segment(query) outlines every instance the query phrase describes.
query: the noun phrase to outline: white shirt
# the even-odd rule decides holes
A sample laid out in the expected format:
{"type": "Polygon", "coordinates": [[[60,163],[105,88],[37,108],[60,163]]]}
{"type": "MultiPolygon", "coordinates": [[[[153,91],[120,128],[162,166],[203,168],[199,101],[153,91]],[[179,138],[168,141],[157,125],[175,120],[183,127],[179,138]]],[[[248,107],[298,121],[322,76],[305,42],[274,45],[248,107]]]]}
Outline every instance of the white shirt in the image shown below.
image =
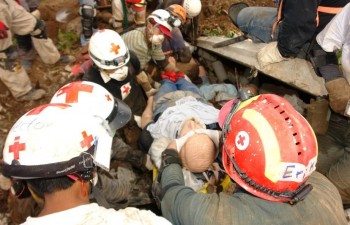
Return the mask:
{"type": "Polygon", "coordinates": [[[107,209],[98,205],[94,203],[84,205],[80,206],[67,210],[55,213],[40,217],[28,217],[26,221],[22,225],[52,225],[56,224],[73,225],[114,225],[118,224],[129,225],[171,225],[171,223],[164,218],[156,215],[152,212],[148,210],[140,210],[136,208],[132,208],[130,207],[123,209],[117,211],[113,209],[107,209]]]}
{"type": "Polygon", "coordinates": [[[164,111],[157,121],[157,122],[152,124],[147,127],[147,129],[151,134],[154,139],[162,137],[166,137],[172,139],[176,139],[177,137],[178,130],[180,126],[184,120],[191,117],[195,117],[199,119],[202,123],[206,124],[210,124],[218,122],[218,118],[219,110],[212,106],[201,102],[197,100],[191,96],[187,96],[176,101],[176,105],[168,108],[164,111]]]}
{"type": "Polygon", "coordinates": [[[328,52],[332,52],[336,50],[342,49],[342,67],[344,76],[350,84],[350,24],[350,3],[348,3],[327,25],[317,36],[316,39],[318,43],[323,49],[324,51],[328,52]]]}

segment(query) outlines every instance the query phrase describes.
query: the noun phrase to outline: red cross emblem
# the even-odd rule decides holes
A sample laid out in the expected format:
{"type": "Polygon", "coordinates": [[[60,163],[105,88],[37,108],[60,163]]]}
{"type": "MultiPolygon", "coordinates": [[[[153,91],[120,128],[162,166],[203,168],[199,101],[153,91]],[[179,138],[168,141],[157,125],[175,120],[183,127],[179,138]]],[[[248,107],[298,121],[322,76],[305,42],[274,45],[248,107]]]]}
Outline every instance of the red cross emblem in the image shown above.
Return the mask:
{"type": "Polygon", "coordinates": [[[14,154],[14,159],[18,160],[19,158],[19,153],[20,151],[24,151],[26,148],[26,144],[24,143],[19,143],[20,136],[16,136],[14,140],[14,144],[9,146],[9,152],[13,152],[14,154]]]}
{"type": "Polygon", "coordinates": [[[123,85],[120,90],[121,90],[122,100],[123,100],[130,94],[131,88],[129,81],[128,83],[123,85]]]}
{"type": "Polygon", "coordinates": [[[240,135],[239,135],[238,139],[239,137],[239,139],[237,143],[242,146],[244,145],[245,137],[240,135]]]}
{"type": "Polygon", "coordinates": [[[82,135],[84,139],[80,142],[82,148],[86,147],[89,148],[91,147],[93,142],[94,142],[94,140],[92,136],[93,135],[87,135],[86,131],[84,131],[83,130],[82,135]]]}
{"type": "Polygon", "coordinates": [[[235,138],[236,147],[240,150],[245,150],[248,146],[250,142],[250,138],[249,134],[245,131],[242,131],[238,132],[238,133],[235,138]]]}
{"type": "Polygon", "coordinates": [[[119,52],[120,46],[118,45],[113,44],[115,43],[111,43],[111,51],[109,52],[113,52],[117,55],[119,52]]]}
{"type": "Polygon", "coordinates": [[[108,101],[112,101],[111,96],[107,94],[105,96],[107,100],[108,101]]]}
{"type": "Polygon", "coordinates": [[[92,93],[94,87],[93,86],[88,84],[84,84],[80,82],[73,82],[62,88],[61,88],[57,94],[57,96],[59,96],[63,94],[66,94],[65,102],[68,103],[76,103],[78,102],[79,92],[85,92],[92,93]]]}

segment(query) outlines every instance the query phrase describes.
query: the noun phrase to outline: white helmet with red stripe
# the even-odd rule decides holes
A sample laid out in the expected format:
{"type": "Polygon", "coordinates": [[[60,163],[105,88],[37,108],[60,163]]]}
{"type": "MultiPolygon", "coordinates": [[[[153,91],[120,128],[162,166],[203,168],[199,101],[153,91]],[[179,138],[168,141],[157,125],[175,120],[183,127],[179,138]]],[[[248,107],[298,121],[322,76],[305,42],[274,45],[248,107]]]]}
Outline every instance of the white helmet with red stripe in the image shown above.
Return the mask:
{"type": "Polygon", "coordinates": [[[271,94],[263,94],[245,101],[241,106],[239,102],[228,102],[228,107],[223,107],[224,112],[219,115],[226,118],[221,122],[223,127],[222,138],[222,161],[225,169],[229,176],[243,188],[252,194],[267,200],[281,202],[289,202],[293,204],[303,199],[311,190],[312,186],[305,183],[316,167],[317,155],[318,151],[316,137],[311,127],[304,117],[298,113],[288,101],[279,96],[271,94]]]}
{"type": "Polygon", "coordinates": [[[131,111],[129,107],[122,101],[116,98],[114,98],[112,94],[100,85],[92,82],[86,81],[74,81],[76,82],[69,83],[60,88],[53,96],[50,103],[66,103],[71,105],[75,107],[80,107],[84,111],[94,115],[100,116],[108,121],[111,128],[114,131],[122,127],[130,120],[131,116],[131,111]]]}
{"type": "Polygon", "coordinates": [[[113,135],[110,130],[107,121],[103,118],[79,111],[77,107],[73,107],[67,104],[45,104],[31,110],[18,119],[9,132],[5,144],[3,152],[3,174],[6,176],[21,179],[46,178],[62,176],[78,172],[88,172],[93,170],[95,164],[108,169],[109,165],[110,151],[113,135]],[[101,157],[107,161],[100,161],[101,157]]]}

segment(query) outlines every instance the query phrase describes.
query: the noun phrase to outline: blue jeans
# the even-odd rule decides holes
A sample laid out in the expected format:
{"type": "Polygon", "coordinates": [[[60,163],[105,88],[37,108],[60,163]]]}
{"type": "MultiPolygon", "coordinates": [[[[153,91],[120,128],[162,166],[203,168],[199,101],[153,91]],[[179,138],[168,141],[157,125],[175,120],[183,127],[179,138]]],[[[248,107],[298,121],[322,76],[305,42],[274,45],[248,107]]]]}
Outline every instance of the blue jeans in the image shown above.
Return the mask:
{"type": "Polygon", "coordinates": [[[238,25],[240,30],[257,38],[262,42],[266,43],[277,40],[279,27],[277,26],[274,32],[274,40],[271,36],[273,23],[277,20],[277,8],[269,7],[248,7],[241,10],[238,15],[237,20],[238,25]]]}
{"type": "Polygon", "coordinates": [[[185,91],[190,91],[199,95],[201,95],[199,88],[197,86],[183,78],[179,78],[175,83],[167,79],[163,79],[160,87],[158,92],[157,93],[154,97],[154,101],[155,101],[160,97],[168,93],[173,92],[178,90],[185,91]]]}
{"type": "Polygon", "coordinates": [[[170,97],[166,99],[164,98],[159,101],[157,100],[159,99],[166,94],[169,93],[177,91],[187,91],[191,92],[195,95],[200,96],[202,96],[200,91],[198,87],[192,83],[183,78],[179,78],[176,82],[173,82],[167,79],[163,79],[160,87],[158,92],[157,93],[154,97],[154,102],[157,103],[156,109],[155,109],[153,113],[154,117],[161,113],[169,107],[173,105],[172,98],[175,96],[167,96],[170,97]]]}
{"type": "Polygon", "coordinates": [[[318,153],[318,161],[316,165],[316,169],[320,172],[324,174],[338,189],[343,201],[343,204],[350,204],[350,120],[345,117],[338,114],[333,113],[331,116],[328,129],[326,135],[317,135],[319,152],[318,153]]]}

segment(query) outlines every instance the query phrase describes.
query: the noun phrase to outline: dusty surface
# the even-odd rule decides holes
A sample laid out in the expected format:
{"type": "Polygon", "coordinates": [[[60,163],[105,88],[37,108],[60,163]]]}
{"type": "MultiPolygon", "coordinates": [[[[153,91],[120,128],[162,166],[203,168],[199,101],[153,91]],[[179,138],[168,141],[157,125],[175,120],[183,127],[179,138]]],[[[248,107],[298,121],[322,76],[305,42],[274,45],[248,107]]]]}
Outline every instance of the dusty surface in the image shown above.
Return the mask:
{"type": "MultiPolygon", "coordinates": [[[[8,131],[18,118],[33,107],[43,104],[48,103],[55,91],[66,83],[75,79],[69,72],[65,70],[65,65],[44,65],[38,56],[33,64],[32,69],[29,74],[33,84],[38,87],[42,88],[47,91],[46,97],[38,101],[34,101],[22,103],[16,102],[4,85],[0,81],[0,147],[1,151],[0,156],[2,159],[2,151],[4,142],[8,131]]],[[[79,6],[78,1],[64,0],[54,0],[56,1],[43,0],[40,7],[42,18],[46,21],[48,36],[52,38],[63,54],[76,54],[80,49],[79,40],[64,42],[58,40],[59,30],[64,32],[70,29],[66,24],[59,23],[55,21],[56,12],[65,7],[70,9],[73,13],[72,19],[79,22],[78,9],[79,6]]],[[[204,35],[220,35],[229,36],[238,32],[237,28],[233,25],[225,13],[230,4],[237,2],[237,0],[202,0],[203,7],[200,16],[200,32],[204,35]]],[[[0,190],[0,213],[4,213],[8,211],[7,202],[7,198],[8,194],[0,190]]],[[[270,6],[274,5],[273,0],[245,0],[249,5],[270,6]]],[[[155,5],[155,0],[149,4],[149,9],[155,5]]],[[[108,27],[108,25],[101,23],[99,27],[108,27]]],[[[2,224],[1,219],[0,215],[0,224],[2,224]]]]}

